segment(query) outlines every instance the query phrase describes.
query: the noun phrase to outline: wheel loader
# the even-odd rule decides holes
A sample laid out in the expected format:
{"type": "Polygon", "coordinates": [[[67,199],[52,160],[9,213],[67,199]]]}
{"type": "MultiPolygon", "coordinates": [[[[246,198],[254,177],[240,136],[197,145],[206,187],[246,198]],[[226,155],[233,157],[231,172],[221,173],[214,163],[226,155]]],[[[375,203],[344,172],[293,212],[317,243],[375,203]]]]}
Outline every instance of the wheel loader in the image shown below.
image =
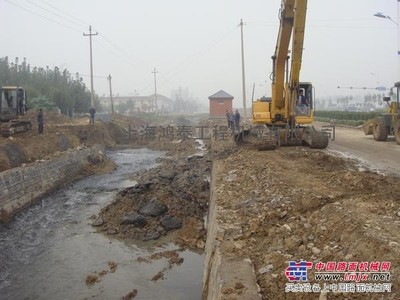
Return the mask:
{"type": "Polygon", "coordinates": [[[376,118],[367,121],[363,126],[364,133],[367,135],[373,135],[373,138],[377,141],[386,141],[389,135],[393,135],[398,145],[400,145],[400,107],[399,103],[400,95],[400,82],[396,82],[393,87],[397,90],[395,95],[391,92],[392,95],[395,96],[395,100],[391,101],[392,97],[384,97],[384,101],[388,103],[388,110],[380,116],[376,118]]]}

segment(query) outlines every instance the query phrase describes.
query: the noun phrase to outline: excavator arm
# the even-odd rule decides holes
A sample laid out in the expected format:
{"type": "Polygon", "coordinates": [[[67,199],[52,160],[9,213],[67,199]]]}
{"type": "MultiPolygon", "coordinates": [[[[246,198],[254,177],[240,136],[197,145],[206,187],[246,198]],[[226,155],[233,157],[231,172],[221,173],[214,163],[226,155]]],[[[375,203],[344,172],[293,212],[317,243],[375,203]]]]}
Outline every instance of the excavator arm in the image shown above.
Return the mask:
{"type": "Polygon", "coordinates": [[[304,125],[313,123],[313,88],[311,83],[304,82],[300,82],[300,72],[301,68],[307,8],[307,0],[282,0],[279,13],[280,25],[274,54],[272,57],[273,64],[272,79],[272,97],[263,97],[253,103],[253,124],[260,126],[265,126],[269,129],[270,137],[262,138],[262,145],[264,140],[277,141],[277,145],[300,145],[304,143],[308,144],[311,148],[325,148],[328,144],[328,137],[321,132],[317,131],[312,127],[304,125]],[[300,90],[304,92],[298,102],[300,90]],[[289,52],[290,43],[291,47],[289,52]]]}
{"type": "Polygon", "coordinates": [[[273,61],[272,101],[271,114],[273,120],[286,122],[289,117],[294,118],[299,86],[299,77],[301,66],[307,6],[307,0],[283,0],[281,5],[280,16],[280,24],[274,57],[272,57],[273,61]],[[289,48],[290,40],[292,40],[290,75],[290,80],[285,80],[285,76],[289,52],[289,48]]]}

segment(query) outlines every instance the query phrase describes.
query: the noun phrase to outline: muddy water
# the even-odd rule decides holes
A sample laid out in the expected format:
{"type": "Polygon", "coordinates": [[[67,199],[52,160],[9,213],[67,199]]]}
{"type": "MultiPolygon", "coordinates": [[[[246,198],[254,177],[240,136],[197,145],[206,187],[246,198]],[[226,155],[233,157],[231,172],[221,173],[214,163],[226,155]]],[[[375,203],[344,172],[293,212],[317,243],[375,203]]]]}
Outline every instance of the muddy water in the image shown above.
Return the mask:
{"type": "Polygon", "coordinates": [[[151,248],[117,240],[96,233],[90,225],[90,217],[112,201],[117,191],[134,183],[128,179],[130,175],[142,169],[155,166],[157,158],[161,157],[163,153],[143,149],[112,152],[108,155],[118,164],[118,169],[112,174],[89,177],[41,201],[36,205],[20,213],[12,223],[0,226],[0,299],[119,299],[134,289],[139,290],[135,299],[201,299],[201,291],[203,256],[190,251],[178,252],[185,259],[182,265],[173,267],[165,272],[165,279],[154,282],[150,279],[168,265],[166,259],[157,260],[150,263],[136,261],[139,256],[144,257],[152,253],[178,248],[173,245],[169,245],[163,248],[151,248]],[[101,281],[91,286],[86,285],[85,278],[90,273],[110,270],[108,264],[110,260],[118,265],[114,273],[109,272],[101,277],[101,281]]]}

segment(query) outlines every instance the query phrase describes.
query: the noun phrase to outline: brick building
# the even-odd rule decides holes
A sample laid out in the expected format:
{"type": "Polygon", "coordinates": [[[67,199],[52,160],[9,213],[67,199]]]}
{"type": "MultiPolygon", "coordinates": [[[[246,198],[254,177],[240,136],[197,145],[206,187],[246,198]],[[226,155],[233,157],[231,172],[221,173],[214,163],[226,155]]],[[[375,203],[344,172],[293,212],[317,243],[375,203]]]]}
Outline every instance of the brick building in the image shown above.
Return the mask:
{"type": "Polygon", "coordinates": [[[232,107],[232,102],[234,98],[234,97],[222,90],[220,90],[220,91],[211,96],[208,97],[210,101],[210,118],[218,118],[225,117],[226,115],[226,111],[232,111],[233,105],[232,107]]]}

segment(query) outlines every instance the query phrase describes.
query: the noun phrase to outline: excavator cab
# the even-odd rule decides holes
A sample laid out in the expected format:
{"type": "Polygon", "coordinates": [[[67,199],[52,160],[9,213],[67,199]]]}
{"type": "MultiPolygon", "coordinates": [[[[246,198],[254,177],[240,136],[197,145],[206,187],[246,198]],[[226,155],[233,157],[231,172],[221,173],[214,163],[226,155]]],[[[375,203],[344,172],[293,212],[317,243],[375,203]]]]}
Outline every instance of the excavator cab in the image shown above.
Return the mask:
{"type": "Polygon", "coordinates": [[[13,86],[2,86],[0,89],[0,120],[1,124],[0,129],[1,134],[6,137],[18,132],[22,132],[26,131],[31,130],[32,126],[31,121],[24,121],[17,118],[26,114],[27,108],[27,99],[25,90],[21,87],[13,86]]]}
{"type": "Polygon", "coordinates": [[[300,83],[300,86],[298,91],[299,95],[295,110],[296,114],[296,123],[300,125],[305,124],[309,124],[313,122],[313,112],[314,104],[313,91],[313,87],[311,83],[307,82],[305,83],[300,83]]]}
{"type": "Polygon", "coordinates": [[[26,112],[27,103],[26,102],[26,94],[24,89],[20,87],[12,86],[4,86],[0,88],[0,121],[9,121],[16,118],[21,115],[24,115],[26,112]]]}

